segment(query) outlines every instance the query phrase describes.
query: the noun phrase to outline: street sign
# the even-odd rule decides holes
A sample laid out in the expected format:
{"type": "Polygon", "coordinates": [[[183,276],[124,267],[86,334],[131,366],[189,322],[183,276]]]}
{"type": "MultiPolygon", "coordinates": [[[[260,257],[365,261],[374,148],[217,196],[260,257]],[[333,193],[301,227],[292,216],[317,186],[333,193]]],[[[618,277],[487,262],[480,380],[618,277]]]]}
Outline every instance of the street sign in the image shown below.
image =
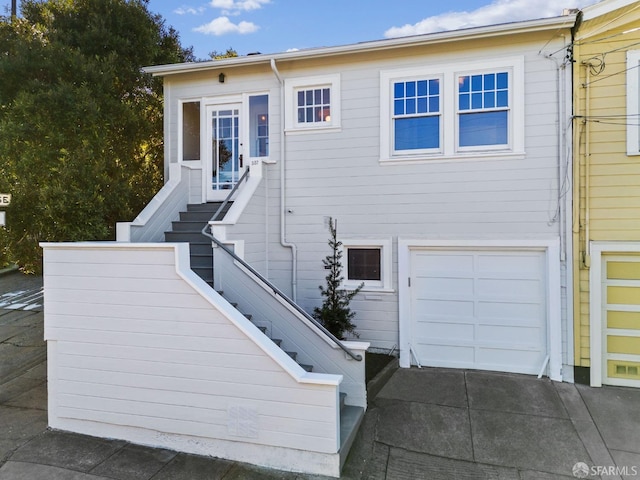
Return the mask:
{"type": "Polygon", "coordinates": [[[8,206],[11,202],[11,194],[4,194],[0,193],[0,207],[4,206],[8,206]]]}

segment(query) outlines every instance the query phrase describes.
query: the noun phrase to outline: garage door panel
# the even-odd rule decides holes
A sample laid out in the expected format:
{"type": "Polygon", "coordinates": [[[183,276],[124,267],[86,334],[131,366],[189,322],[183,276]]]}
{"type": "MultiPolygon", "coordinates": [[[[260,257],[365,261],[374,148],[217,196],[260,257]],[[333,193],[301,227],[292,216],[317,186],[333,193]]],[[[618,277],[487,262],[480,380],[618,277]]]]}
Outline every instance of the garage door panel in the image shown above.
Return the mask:
{"type": "Polygon", "coordinates": [[[640,256],[632,254],[611,255],[607,254],[602,257],[605,263],[602,273],[603,312],[602,333],[602,342],[603,356],[602,360],[603,383],[609,384],[640,387],[640,256]]]}
{"type": "Polygon", "coordinates": [[[475,348],[458,345],[448,345],[418,344],[419,360],[422,365],[427,365],[437,367],[462,368],[471,368],[475,361],[475,348]]]}
{"type": "Polygon", "coordinates": [[[531,349],[540,350],[541,340],[543,340],[541,333],[541,329],[534,326],[527,328],[505,326],[503,325],[481,325],[477,327],[475,339],[480,343],[486,343],[491,344],[497,338],[501,338],[504,342],[509,344],[512,349],[531,349]]]}
{"type": "Polygon", "coordinates": [[[541,269],[540,256],[538,252],[531,252],[531,254],[526,254],[522,252],[516,252],[509,254],[478,254],[478,266],[477,271],[481,274],[492,272],[502,277],[509,277],[511,273],[515,278],[529,278],[536,279],[540,278],[541,269]]]}
{"type": "Polygon", "coordinates": [[[437,318],[444,317],[448,318],[467,317],[472,318],[474,315],[474,302],[461,300],[460,301],[452,300],[430,300],[426,299],[419,301],[420,305],[424,307],[422,315],[427,315],[432,318],[437,318]]]}
{"type": "Polygon", "coordinates": [[[419,269],[425,271],[430,275],[434,274],[436,275],[441,274],[445,276],[457,273],[466,272],[473,272],[474,268],[474,259],[473,255],[464,253],[460,254],[454,254],[442,252],[415,252],[416,261],[413,265],[417,265],[419,269]]]}
{"type": "Polygon", "coordinates": [[[541,286],[539,279],[492,278],[479,278],[476,283],[478,296],[496,296],[497,294],[503,297],[514,299],[520,299],[524,301],[530,301],[534,299],[538,299],[541,286]]]}
{"type": "Polygon", "coordinates": [[[474,338],[474,330],[475,326],[467,321],[467,322],[454,323],[432,322],[424,322],[420,324],[419,329],[429,331],[429,338],[418,338],[418,342],[426,344],[430,341],[437,340],[442,343],[457,343],[472,342],[474,338]]]}
{"type": "Polygon", "coordinates": [[[478,303],[477,316],[480,318],[497,318],[508,319],[516,323],[523,321],[535,320],[539,322],[540,317],[543,312],[540,304],[512,303],[493,301],[494,302],[482,301],[478,303]]]}
{"type": "Polygon", "coordinates": [[[471,298],[472,298],[474,290],[474,284],[472,279],[451,277],[452,278],[434,277],[417,277],[417,281],[415,287],[426,296],[429,298],[439,297],[441,295],[446,295],[453,291],[465,293],[471,298]]]}
{"type": "Polygon", "coordinates": [[[421,363],[427,365],[457,368],[473,368],[525,373],[538,373],[546,356],[546,260],[544,251],[521,251],[471,250],[460,251],[411,250],[411,290],[412,345],[421,363]]]}

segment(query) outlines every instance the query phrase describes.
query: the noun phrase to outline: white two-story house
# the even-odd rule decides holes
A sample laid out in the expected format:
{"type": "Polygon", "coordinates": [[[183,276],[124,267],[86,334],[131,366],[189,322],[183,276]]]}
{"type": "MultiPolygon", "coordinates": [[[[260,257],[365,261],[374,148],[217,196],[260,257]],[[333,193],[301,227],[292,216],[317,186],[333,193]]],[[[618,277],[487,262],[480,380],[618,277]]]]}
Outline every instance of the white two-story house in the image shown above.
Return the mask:
{"type": "Polygon", "coordinates": [[[165,186],[134,222],[119,224],[117,243],[45,244],[45,307],[51,376],[63,379],[54,384],[49,417],[53,426],[295,470],[338,475],[348,433],[339,403],[356,408],[354,427],[366,406],[361,357],[366,348],[399,354],[401,368],[413,365],[480,369],[550,376],[554,380],[572,380],[572,365],[571,239],[571,86],[570,47],[576,16],[572,12],[559,17],[342,46],[146,68],[165,82],[165,186]],[[344,289],[365,285],[352,303],[359,338],[331,339],[305,315],[321,303],[319,286],[324,284],[329,219],[335,219],[343,247],[344,289]],[[108,400],[83,410],[66,399],[82,394],[69,364],[79,356],[90,358],[78,378],[97,381],[108,400]],[[176,411],[137,391],[139,380],[162,393],[163,403],[180,404],[176,411]],[[297,352],[297,363],[273,343],[277,337],[297,352]],[[100,291],[88,293],[91,275],[99,276],[100,291]],[[196,412],[211,413],[212,420],[195,425],[196,412]],[[104,274],[82,267],[104,263],[104,274]],[[92,350],[82,346],[89,341],[105,344],[92,350]],[[150,411],[158,421],[140,421],[150,411]],[[62,299],[78,305],[58,308],[62,299]],[[89,329],[99,340],[84,338],[89,329]],[[242,390],[254,380],[260,387],[242,390]],[[274,452],[296,452],[280,458],[274,452]]]}

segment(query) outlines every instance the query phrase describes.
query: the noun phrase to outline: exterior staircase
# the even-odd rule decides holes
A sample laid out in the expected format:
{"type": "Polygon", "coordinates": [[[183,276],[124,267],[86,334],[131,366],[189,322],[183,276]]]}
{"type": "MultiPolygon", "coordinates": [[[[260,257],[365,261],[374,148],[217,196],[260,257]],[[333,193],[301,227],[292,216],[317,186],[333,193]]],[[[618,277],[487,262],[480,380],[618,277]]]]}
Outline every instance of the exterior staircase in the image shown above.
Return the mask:
{"type": "MultiPolygon", "coordinates": [[[[213,284],[213,252],[210,240],[201,233],[204,226],[207,225],[222,204],[222,202],[212,202],[201,204],[191,204],[187,205],[187,211],[180,213],[180,220],[172,222],[172,230],[165,233],[165,241],[170,242],[188,242],[190,246],[190,251],[191,269],[206,282],[212,286],[213,284]]],[[[223,218],[226,213],[231,206],[232,202],[229,202],[221,213],[219,219],[223,218]]]]}
{"type": "MultiPolygon", "coordinates": [[[[211,240],[202,234],[202,229],[211,219],[221,206],[223,202],[213,202],[202,204],[188,204],[186,212],[180,212],[179,220],[172,222],[172,230],[165,232],[165,242],[189,242],[191,268],[196,274],[213,287],[213,250],[211,240]]],[[[344,402],[348,394],[340,392],[340,456],[341,468],[345,461],[364,415],[364,407],[348,405],[344,402]]],[[[313,365],[303,364],[297,361],[297,352],[287,350],[281,339],[269,337],[276,345],[284,351],[306,371],[313,372],[313,365]]],[[[259,325],[252,321],[252,315],[248,313],[243,313],[262,333],[268,336],[267,328],[259,325]]],[[[217,220],[223,218],[231,205],[230,201],[221,212],[217,220]]],[[[231,303],[231,305],[238,309],[238,303],[231,303]]],[[[224,297],[224,291],[217,292],[224,297]]]]}

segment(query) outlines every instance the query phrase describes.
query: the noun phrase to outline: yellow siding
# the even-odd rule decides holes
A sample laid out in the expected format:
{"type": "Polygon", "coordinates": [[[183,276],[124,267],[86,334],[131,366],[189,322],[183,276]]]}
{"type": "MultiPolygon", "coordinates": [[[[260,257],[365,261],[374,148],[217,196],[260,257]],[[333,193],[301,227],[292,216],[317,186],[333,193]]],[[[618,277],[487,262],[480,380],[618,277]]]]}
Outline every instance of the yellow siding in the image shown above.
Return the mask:
{"type": "MultiPolygon", "coordinates": [[[[574,252],[574,337],[576,366],[589,366],[589,274],[587,241],[640,241],[640,158],[626,156],[626,109],[626,53],[628,49],[640,49],[640,31],[625,33],[640,25],[640,12],[634,4],[582,23],[576,35],[577,43],[574,49],[574,110],[576,117],[574,124],[574,220],[573,232],[574,252]],[[590,63],[594,66],[588,74],[585,63],[590,63]],[[585,89],[588,75],[590,84],[585,89]],[[589,166],[585,161],[588,152],[589,166]],[[584,119],[588,112],[590,119],[584,119]],[[587,194],[589,211],[587,215],[587,194]],[[589,100],[587,106],[587,89],[589,100]]],[[[639,278],[640,265],[628,264],[609,267],[622,279],[639,278]]],[[[628,301],[635,291],[615,288],[611,293],[625,303],[640,304],[640,300],[628,301]]],[[[618,325],[627,325],[630,320],[618,316],[619,312],[607,320],[618,325]]],[[[609,365],[609,374],[615,373],[615,366],[609,365]]]]}

